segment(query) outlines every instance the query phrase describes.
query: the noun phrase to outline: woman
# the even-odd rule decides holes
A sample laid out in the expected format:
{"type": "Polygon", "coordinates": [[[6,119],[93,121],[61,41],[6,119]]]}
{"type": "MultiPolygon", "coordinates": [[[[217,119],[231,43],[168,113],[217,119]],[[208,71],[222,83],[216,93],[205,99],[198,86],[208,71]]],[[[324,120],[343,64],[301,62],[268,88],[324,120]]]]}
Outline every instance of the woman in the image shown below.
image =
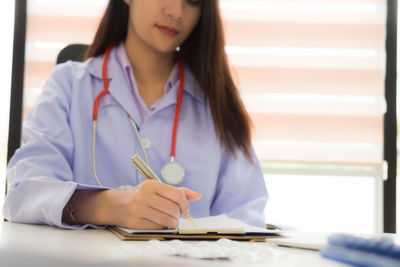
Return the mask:
{"type": "Polygon", "coordinates": [[[9,190],[3,209],[5,218],[17,222],[48,224],[64,228],[79,229],[91,225],[116,225],[137,229],[177,228],[179,216],[188,216],[190,202],[190,213],[193,218],[215,215],[223,213],[258,226],[264,225],[263,212],[267,195],[261,170],[251,146],[249,121],[230,73],[224,49],[222,25],[217,0],[113,0],[109,3],[94,40],[87,52],[87,59],[84,63],[70,62],[56,66],[23,127],[23,144],[10,161],[8,167],[9,190]],[[136,153],[145,159],[158,176],[162,176],[165,183],[147,180],[131,166],[130,159],[136,153]],[[173,165],[183,177],[170,172],[168,165],[173,165]]]}

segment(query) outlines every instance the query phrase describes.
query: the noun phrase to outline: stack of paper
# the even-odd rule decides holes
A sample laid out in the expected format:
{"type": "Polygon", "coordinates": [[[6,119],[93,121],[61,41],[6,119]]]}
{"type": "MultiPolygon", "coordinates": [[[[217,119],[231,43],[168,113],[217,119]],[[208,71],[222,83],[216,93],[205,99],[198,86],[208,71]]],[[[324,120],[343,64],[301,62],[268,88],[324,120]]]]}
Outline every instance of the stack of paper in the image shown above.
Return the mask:
{"type": "Polygon", "coordinates": [[[254,227],[239,220],[231,218],[223,214],[223,215],[200,218],[193,219],[198,227],[194,227],[184,218],[180,218],[179,222],[179,226],[177,229],[157,230],[138,230],[119,227],[114,227],[109,229],[123,239],[168,239],[175,238],[190,239],[211,239],[226,238],[247,239],[264,238],[278,235],[279,231],[275,230],[270,230],[258,227],[254,227]]]}

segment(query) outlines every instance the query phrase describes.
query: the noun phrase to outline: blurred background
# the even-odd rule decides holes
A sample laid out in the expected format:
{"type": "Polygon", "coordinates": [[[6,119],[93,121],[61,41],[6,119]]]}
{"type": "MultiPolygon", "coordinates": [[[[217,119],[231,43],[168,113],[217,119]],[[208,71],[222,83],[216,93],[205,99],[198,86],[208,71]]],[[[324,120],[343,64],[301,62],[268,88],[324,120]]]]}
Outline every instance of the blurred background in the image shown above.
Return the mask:
{"type": "MultiPolygon", "coordinates": [[[[221,0],[220,5],[223,16],[227,43],[226,49],[232,69],[245,104],[254,123],[253,142],[257,155],[261,161],[270,198],[265,211],[267,222],[291,226],[300,230],[316,232],[335,231],[370,233],[383,231],[383,182],[386,166],[383,157],[383,116],[386,109],[384,96],[385,60],[386,0],[221,0]]],[[[58,52],[68,44],[77,43],[90,44],[108,0],[27,0],[27,13],[24,85],[24,101],[23,118],[28,114],[54,65],[58,52]]],[[[4,192],[6,163],[13,40],[14,10],[15,0],[2,3],[0,19],[2,38],[1,46],[0,137],[0,191],[4,192]]],[[[400,220],[398,216],[397,228],[400,233],[400,220]]],[[[4,200],[0,196],[0,207],[4,200]]],[[[398,214],[400,205],[397,199],[398,214]]]]}

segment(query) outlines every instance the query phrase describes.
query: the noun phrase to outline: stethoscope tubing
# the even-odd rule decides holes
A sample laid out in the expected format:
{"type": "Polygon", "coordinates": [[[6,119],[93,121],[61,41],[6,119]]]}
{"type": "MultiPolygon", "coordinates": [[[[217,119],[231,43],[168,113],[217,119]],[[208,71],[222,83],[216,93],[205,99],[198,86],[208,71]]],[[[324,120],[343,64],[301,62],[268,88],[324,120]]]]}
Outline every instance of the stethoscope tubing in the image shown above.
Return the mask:
{"type": "MultiPolygon", "coordinates": [[[[104,55],[102,66],[102,76],[103,80],[104,88],[95,99],[93,107],[92,122],[92,164],[93,174],[96,181],[99,186],[103,186],[99,179],[97,174],[96,161],[96,139],[97,125],[99,104],[101,99],[104,95],[109,94],[109,86],[107,66],[109,56],[112,49],[119,43],[114,43],[108,47],[104,55]]],[[[170,157],[172,163],[175,159],[176,147],[177,131],[182,100],[183,93],[184,79],[184,73],[182,64],[179,58],[176,58],[179,69],[179,89],[177,99],[177,104],[175,112],[174,121],[172,132],[171,141],[171,146],[170,157]]],[[[132,117],[128,115],[131,123],[136,135],[144,155],[146,163],[150,166],[150,164],[148,156],[137,127],[135,122],[132,117]]]]}

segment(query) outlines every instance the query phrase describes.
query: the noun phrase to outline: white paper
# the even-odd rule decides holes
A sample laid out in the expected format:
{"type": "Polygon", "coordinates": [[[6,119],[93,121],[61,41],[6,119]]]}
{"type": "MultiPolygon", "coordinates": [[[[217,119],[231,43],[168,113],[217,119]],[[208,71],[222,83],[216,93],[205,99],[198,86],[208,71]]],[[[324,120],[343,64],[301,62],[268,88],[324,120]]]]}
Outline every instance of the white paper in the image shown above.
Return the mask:
{"type": "MultiPolygon", "coordinates": [[[[273,233],[277,231],[268,230],[263,228],[252,226],[244,222],[237,219],[231,218],[224,214],[220,215],[193,219],[198,229],[199,228],[243,228],[245,233],[273,233]]],[[[185,218],[180,218],[180,223],[179,228],[181,229],[190,228],[194,228],[185,218]]]]}
{"type": "MultiPolygon", "coordinates": [[[[279,231],[274,230],[270,230],[258,227],[252,226],[241,221],[240,220],[231,218],[224,214],[220,215],[200,218],[193,218],[197,228],[204,228],[208,229],[211,228],[217,228],[215,229],[221,228],[225,229],[230,228],[243,228],[245,233],[278,233],[279,231]]],[[[120,227],[120,229],[132,234],[149,233],[178,233],[178,229],[158,230],[136,230],[125,228],[120,227]]],[[[181,217],[179,220],[179,229],[193,229],[194,227],[185,218],[181,217]]]]}
{"type": "Polygon", "coordinates": [[[166,234],[166,233],[177,234],[178,232],[178,230],[177,229],[173,229],[155,230],[138,230],[126,228],[121,227],[117,227],[120,229],[128,233],[133,234],[151,234],[155,233],[166,234]]]}

